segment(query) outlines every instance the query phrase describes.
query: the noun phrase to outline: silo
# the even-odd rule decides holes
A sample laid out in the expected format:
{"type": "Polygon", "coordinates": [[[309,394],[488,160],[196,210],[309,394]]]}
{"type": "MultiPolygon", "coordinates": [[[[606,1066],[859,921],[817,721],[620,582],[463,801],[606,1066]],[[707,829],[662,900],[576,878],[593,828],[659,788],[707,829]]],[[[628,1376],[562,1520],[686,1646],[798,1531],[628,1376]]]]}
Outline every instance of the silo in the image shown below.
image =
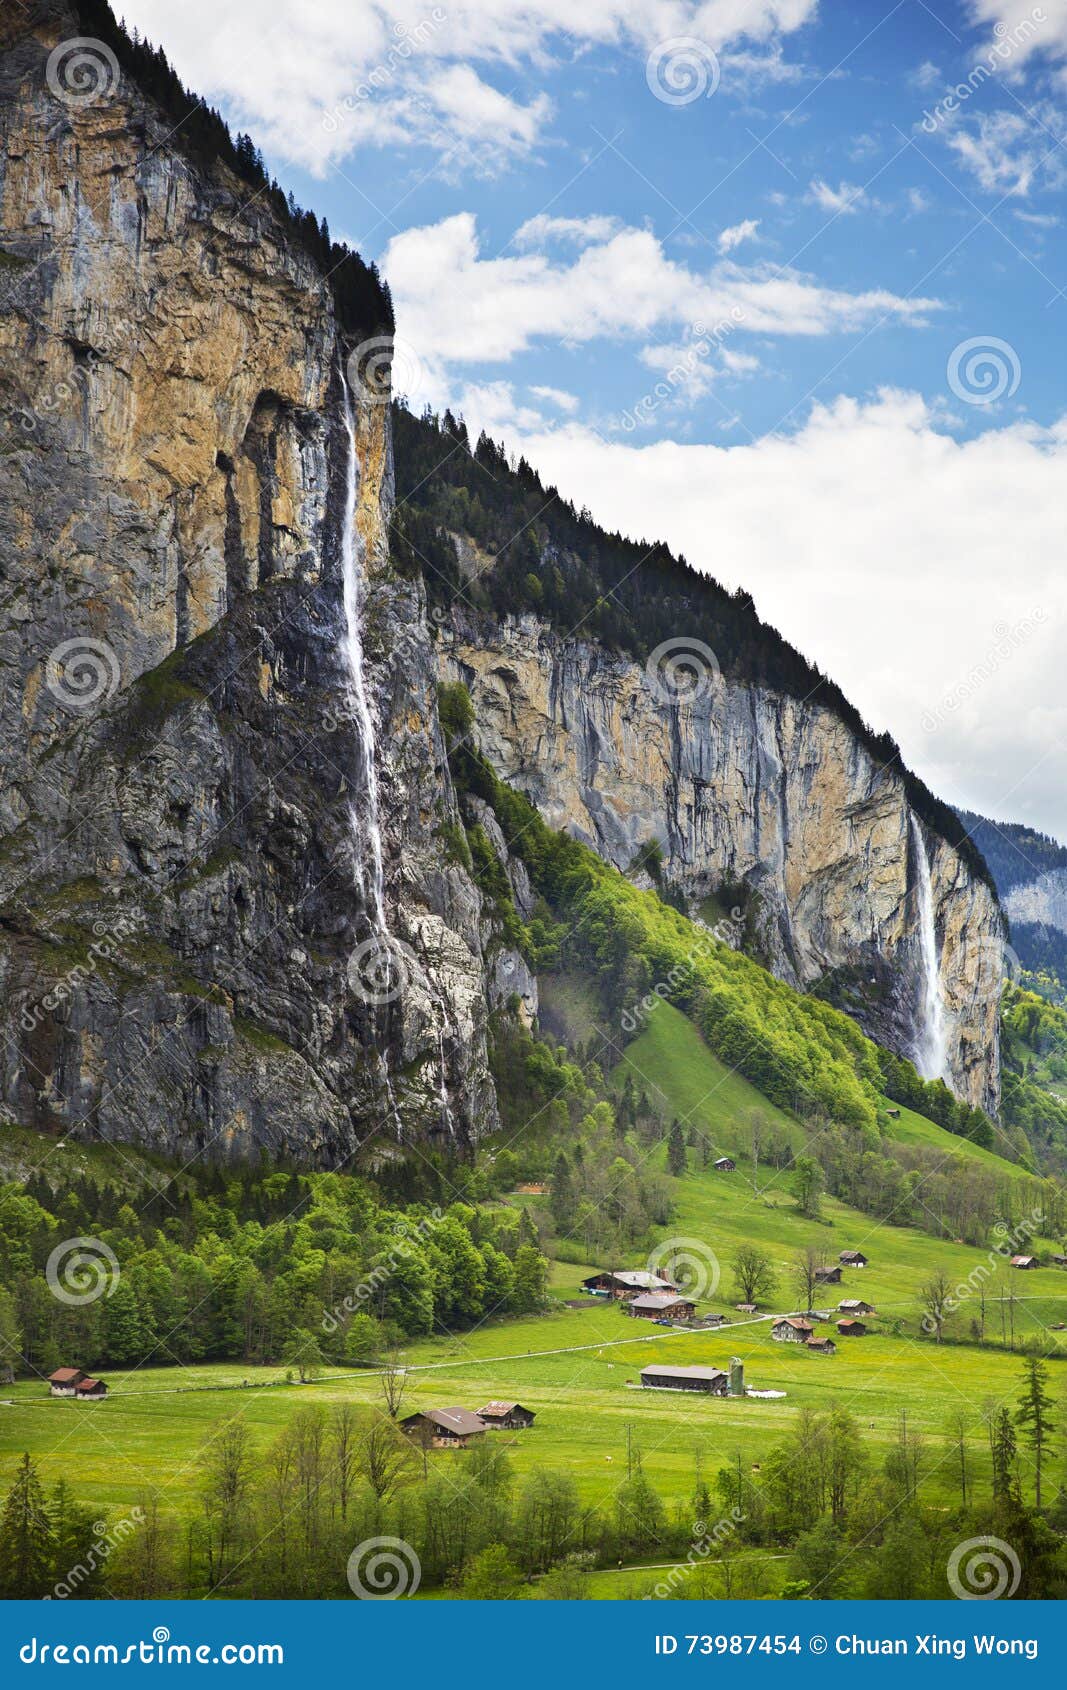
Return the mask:
{"type": "Polygon", "coordinates": [[[743,1376],[743,1364],[741,1359],[735,1356],[730,1359],[728,1394],[731,1397],[744,1397],[745,1391],[743,1376]]]}

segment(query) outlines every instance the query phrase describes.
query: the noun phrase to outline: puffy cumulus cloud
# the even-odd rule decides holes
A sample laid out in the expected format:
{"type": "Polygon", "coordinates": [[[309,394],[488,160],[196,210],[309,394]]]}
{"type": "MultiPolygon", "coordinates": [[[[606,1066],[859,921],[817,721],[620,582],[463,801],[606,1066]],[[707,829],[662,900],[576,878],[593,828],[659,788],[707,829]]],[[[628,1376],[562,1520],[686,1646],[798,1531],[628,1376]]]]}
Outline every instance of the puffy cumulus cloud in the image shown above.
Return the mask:
{"type": "Polygon", "coordinates": [[[611,442],[574,423],[533,431],[512,427],[507,443],[609,528],[663,539],[728,586],[750,590],[763,615],[835,678],[873,725],[893,731],[907,760],[945,797],[1000,817],[1025,819],[1067,838],[1067,799],[1061,761],[1067,729],[1059,632],[1067,615],[1067,577],[1062,569],[1062,490],[1067,478],[1067,421],[1046,431],[1020,422],[961,441],[919,395],[888,390],[864,402],[848,398],[815,408],[799,431],[738,445],[611,442]]]}
{"type": "Polygon", "coordinates": [[[509,91],[532,68],[543,78],[554,57],[605,44],[644,55],[656,43],[679,36],[695,37],[718,53],[735,46],[738,79],[787,80],[790,74],[779,43],[815,15],[817,0],[582,0],[421,0],[316,0],[276,0],[266,9],[256,0],[231,0],[223,11],[211,0],[124,0],[125,21],[164,47],[181,77],[251,132],[271,152],[319,173],[361,146],[426,144],[463,166],[488,173],[537,145],[552,110],[543,93],[526,102],[496,85],[503,78],[509,91]]]}
{"type": "Polygon", "coordinates": [[[722,254],[727,254],[746,241],[756,239],[760,219],[746,219],[737,224],[723,229],[717,238],[717,249],[722,254]]]}
{"type": "Polygon", "coordinates": [[[438,366],[506,362],[547,336],[575,345],[599,338],[650,340],[658,333],[684,328],[700,339],[718,332],[818,336],[868,325],[883,318],[923,324],[939,303],[931,298],[903,298],[880,289],[856,293],[825,287],[804,273],[770,264],[745,267],[724,259],[705,271],[693,270],[668,257],[655,235],[647,229],[624,228],[587,242],[578,253],[555,257],[542,250],[483,257],[474,214],[463,212],[431,225],[409,229],[394,237],[384,255],[383,268],[392,289],[401,333],[423,359],[438,366]]]}
{"type": "Polygon", "coordinates": [[[1044,60],[1056,66],[1062,76],[1067,62],[1067,0],[1042,0],[1040,5],[1031,4],[1031,0],[965,0],[973,22],[984,31],[980,54],[991,57],[1000,68],[1017,73],[1030,61],[1044,60]]]}

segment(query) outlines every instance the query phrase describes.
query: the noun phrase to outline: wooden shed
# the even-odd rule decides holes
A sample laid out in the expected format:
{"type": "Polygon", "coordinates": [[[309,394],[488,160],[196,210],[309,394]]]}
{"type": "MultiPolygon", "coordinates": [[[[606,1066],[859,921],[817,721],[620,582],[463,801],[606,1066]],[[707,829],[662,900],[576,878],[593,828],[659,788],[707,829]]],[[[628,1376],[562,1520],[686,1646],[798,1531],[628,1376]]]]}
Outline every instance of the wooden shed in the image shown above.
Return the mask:
{"type": "Polygon", "coordinates": [[[107,1395],[107,1385],[101,1381],[90,1378],[83,1378],[77,1385],[75,1394],[78,1400],[100,1400],[107,1395]]]}
{"type": "Polygon", "coordinates": [[[734,1159],[728,1156],[724,1156],[715,1160],[712,1165],[715,1170],[721,1172],[736,1170],[736,1163],[734,1159]]]}
{"type": "Polygon", "coordinates": [[[855,1319],[842,1319],[836,1323],[838,1334],[845,1336],[858,1337],[866,1334],[868,1329],[864,1323],[855,1319]]]}
{"type": "Polygon", "coordinates": [[[660,1364],[650,1364],[641,1370],[642,1387],[700,1392],[722,1396],[727,1394],[729,1375],[720,1369],[703,1366],[679,1367],[660,1364]]]}
{"type": "Polygon", "coordinates": [[[643,1270],[602,1270],[582,1281],[584,1290],[609,1295],[618,1299],[627,1299],[646,1291],[677,1291],[678,1287],[664,1275],[656,1274],[643,1270]]]}
{"type": "Polygon", "coordinates": [[[433,1409],[422,1410],[406,1417],[399,1423],[405,1434],[426,1447],[439,1448],[465,1448],[473,1437],[484,1434],[487,1428],[479,1415],[462,1408],[433,1409]]]}
{"type": "Polygon", "coordinates": [[[842,1269],[840,1265],[832,1265],[824,1267],[815,1268],[814,1279],[817,1284],[833,1284],[840,1283],[842,1275],[842,1269]]]}
{"type": "Polygon", "coordinates": [[[488,1430],[498,1429],[513,1430],[526,1429],[531,1426],[535,1417],[535,1412],[516,1402],[493,1400],[478,1411],[478,1416],[484,1423],[488,1430]]]}
{"type": "Polygon", "coordinates": [[[76,1395],[78,1385],[86,1378],[84,1371],[76,1368],[65,1367],[55,1370],[49,1377],[50,1394],[54,1396],[67,1396],[72,1397],[76,1395]]]}
{"type": "Polygon", "coordinates": [[[845,1266],[862,1267],[868,1266],[868,1257],[860,1250],[845,1250],[839,1253],[839,1262],[845,1266]]]}
{"type": "Polygon", "coordinates": [[[628,1310],[631,1317],[648,1319],[687,1320],[695,1314],[695,1304],[677,1292],[644,1292],[629,1299],[628,1310]]]}

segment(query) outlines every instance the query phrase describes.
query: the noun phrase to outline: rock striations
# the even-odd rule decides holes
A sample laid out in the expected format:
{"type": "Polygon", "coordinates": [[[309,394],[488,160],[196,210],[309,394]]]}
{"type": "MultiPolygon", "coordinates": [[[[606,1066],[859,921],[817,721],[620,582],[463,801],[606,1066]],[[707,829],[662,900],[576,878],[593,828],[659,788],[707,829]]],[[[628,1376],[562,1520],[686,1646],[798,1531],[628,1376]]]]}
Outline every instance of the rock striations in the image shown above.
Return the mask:
{"type": "MultiPolygon", "coordinates": [[[[468,865],[436,711],[438,679],[464,678],[475,702],[479,743],[501,773],[622,868],[651,837],[661,840],[670,877],[694,899],[744,883],[754,933],[771,967],[802,988],[829,977],[872,1032],[909,1054],[917,1048],[916,1005],[924,1001],[917,862],[903,790],[831,713],[719,678],[693,705],[662,699],[636,664],[531,621],[428,620],[422,586],[390,566],[391,424],[380,354],[354,360],[321,273],[269,206],[221,168],[201,172],[175,147],[159,112],[121,76],[100,100],[70,99],[49,71],[50,55],[80,29],[62,0],[41,0],[7,28],[0,70],[0,565],[0,758],[0,1112],[52,1132],[131,1140],[169,1154],[270,1155],[340,1166],[363,1149],[473,1140],[498,1124],[486,1046],[488,1013],[506,996],[536,1015],[537,982],[503,943],[468,865]],[[375,773],[374,896],[368,892],[367,734],[375,773]],[[345,558],[359,571],[358,641],[346,627],[345,558]],[[365,695],[353,696],[351,652],[359,651],[365,695]]],[[[925,835],[952,1085],[989,1109],[998,1102],[997,1002],[982,986],[981,951],[1002,932],[997,904],[941,839],[925,835]]],[[[505,863],[522,906],[522,869],[505,863]]]]}

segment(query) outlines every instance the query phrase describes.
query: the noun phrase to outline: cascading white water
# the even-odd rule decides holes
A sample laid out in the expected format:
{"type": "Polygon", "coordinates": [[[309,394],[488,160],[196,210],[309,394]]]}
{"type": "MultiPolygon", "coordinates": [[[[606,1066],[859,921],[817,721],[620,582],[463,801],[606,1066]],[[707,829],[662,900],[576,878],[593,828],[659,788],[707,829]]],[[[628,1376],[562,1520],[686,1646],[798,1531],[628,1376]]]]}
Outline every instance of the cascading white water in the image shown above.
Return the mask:
{"type": "MultiPolygon", "coordinates": [[[[371,922],[377,955],[361,959],[361,966],[369,976],[404,981],[407,964],[404,950],[389,934],[385,911],[383,851],[381,835],[376,730],[366,686],[363,638],[364,580],[357,553],[355,521],[359,470],[355,422],[350,391],[343,369],[340,373],[347,441],[345,497],[342,538],[342,562],[345,633],[343,644],[358,741],[357,797],[350,811],[356,846],[356,874],[360,895],[371,922]]],[[[438,1104],[450,1136],[455,1132],[449,1099],[443,1032],[438,1029],[438,1104]]],[[[380,1055],[381,1074],[398,1137],[403,1134],[386,1056],[380,1055]]],[[[445,1020],[444,1004],[435,994],[435,1002],[445,1020]]],[[[391,988],[385,1002],[396,993],[391,988]]]]}
{"type": "Polygon", "coordinates": [[[358,732],[359,778],[358,785],[363,801],[362,812],[354,803],[351,813],[357,844],[357,871],[361,892],[375,929],[385,945],[389,942],[384,907],[384,879],[376,754],[376,731],[365,684],[362,628],[363,582],[357,558],[355,524],[358,472],[355,424],[348,384],[342,372],[341,378],[347,439],[346,486],[342,542],[343,595],[345,622],[344,648],[358,732]],[[371,879],[367,885],[368,865],[371,879]]]}
{"type": "Polygon", "coordinates": [[[915,1046],[914,1061],[919,1074],[926,1080],[944,1078],[947,1070],[947,1025],[940,978],[940,966],[934,913],[930,864],[921,827],[916,817],[910,815],[910,826],[917,866],[920,954],[922,969],[922,986],[920,1004],[920,1024],[915,1046]]]}

